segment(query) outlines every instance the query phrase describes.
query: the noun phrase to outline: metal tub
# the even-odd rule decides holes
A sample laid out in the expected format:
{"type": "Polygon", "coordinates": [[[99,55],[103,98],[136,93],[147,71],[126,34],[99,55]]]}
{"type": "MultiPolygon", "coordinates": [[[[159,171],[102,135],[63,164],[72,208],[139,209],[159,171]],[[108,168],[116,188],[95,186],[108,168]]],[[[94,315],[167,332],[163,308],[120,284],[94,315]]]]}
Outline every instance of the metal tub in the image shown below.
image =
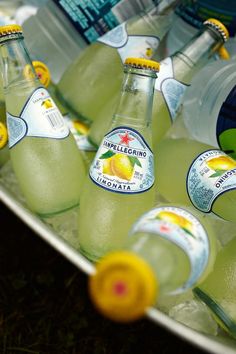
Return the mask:
{"type": "MultiPolygon", "coordinates": [[[[95,271],[93,264],[79,253],[76,243],[76,238],[71,234],[66,239],[62,232],[57,232],[57,226],[53,227],[43,221],[34,214],[27,208],[21,195],[17,188],[17,184],[9,162],[0,170],[0,201],[3,203],[30,228],[40,237],[83,272],[89,275],[95,271]]],[[[228,337],[219,336],[215,337],[203,334],[181,324],[168,316],[154,307],[149,307],[146,312],[146,317],[176,335],[196,346],[210,353],[217,354],[236,354],[236,341],[228,337]]]]}

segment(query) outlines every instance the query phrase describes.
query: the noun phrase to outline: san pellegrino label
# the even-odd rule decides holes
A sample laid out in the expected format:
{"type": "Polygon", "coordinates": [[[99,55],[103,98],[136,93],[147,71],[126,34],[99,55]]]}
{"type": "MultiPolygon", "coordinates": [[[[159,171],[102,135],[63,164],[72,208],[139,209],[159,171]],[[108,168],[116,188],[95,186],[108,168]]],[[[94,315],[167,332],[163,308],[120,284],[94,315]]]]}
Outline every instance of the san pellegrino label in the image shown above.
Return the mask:
{"type": "Polygon", "coordinates": [[[137,57],[149,59],[152,57],[160,42],[159,38],[155,36],[139,35],[128,35],[126,28],[126,23],[123,23],[110,31],[98,39],[97,41],[117,49],[123,63],[127,57],[137,57]]]}
{"type": "MultiPolygon", "coordinates": [[[[209,255],[209,240],[206,231],[198,219],[189,212],[179,207],[169,206],[162,206],[151,210],[142,216],[134,225],[130,233],[130,238],[135,233],[139,232],[150,233],[157,237],[160,237],[173,243],[180,247],[186,254],[190,260],[191,270],[189,277],[182,287],[175,290],[172,294],[178,294],[193,286],[203,273],[208,263],[209,255]]],[[[177,263],[175,267],[179,267],[177,263]]]]}
{"type": "Polygon", "coordinates": [[[155,89],[162,92],[163,95],[171,117],[172,121],[175,119],[176,115],[181,103],[181,98],[182,98],[187,87],[187,85],[182,83],[174,78],[174,72],[173,65],[171,56],[166,58],[166,59],[162,60],[160,64],[160,71],[156,80],[155,85],[155,89]]]}
{"type": "Polygon", "coordinates": [[[214,202],[222,193],[236,188],[236,161],[220,150],[210,150],[202,153],[194,160],[188,172],[187,179],[187,191],[191,201],[195,207],[204,212],[210,212],[214,202]]]}
{"type": "Polygon", "coordinates": [[[145,192],[153,186],[154,182],[154,176],[153,153],[139,132],[131,128],[121,126],[114,129],[107,134],[105,136],[98,150],[94,160],[90,168],[90,178],[99,186],[112,192],[124,193],[128,194],[145,192]]]}
{"type": "Polygon", "coordinates": [[[37,137],[61,139],[66,138],[69,134],[69,129],[64,120],[62,115],[48,92],[45,88],[37,88],[32,94],[27,101],[22,111],[19,116],[15,116],[7,112],[7,123],[9,135],[9,148],[13,147],[17,143],[26,136],[33,137],[37,137]]]}

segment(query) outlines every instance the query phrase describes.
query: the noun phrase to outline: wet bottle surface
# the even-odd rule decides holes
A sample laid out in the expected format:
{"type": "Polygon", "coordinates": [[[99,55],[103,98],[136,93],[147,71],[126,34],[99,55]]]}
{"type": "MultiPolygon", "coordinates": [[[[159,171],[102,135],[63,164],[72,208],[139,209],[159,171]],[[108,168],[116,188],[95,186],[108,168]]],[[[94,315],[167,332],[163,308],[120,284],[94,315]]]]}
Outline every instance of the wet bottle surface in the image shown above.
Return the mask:
{"type": "Polygon", "coordinates": [[[151,114],[154,84],[158,62],[135,58],[125,65],[125,72],[122,90],[119,104],[111,122],[111,125],[100,146],[90,169],[81,198],[78,227],[81,250],[88,258],[95,260],[99,258],[108,251],[121,248],[123,244],[130,226],[138,216],[153,205],[155,196],[153,185],[154,183],[151,126],[151,114]]]}
{"type": "Polygon", "coordinates": [[[124,250],[120,252],[112,252],[101,259],[97,266],[97,272],[92,276],[90,284],[92,298],[102,313],[117,321],[128,321],[144,314],[147,307],[164,299],[167,295],[171,297],[185,292],[201,282],[212,270],[217,250],[215,234],[207,217],[194,208],[172,204],[160,204],[142,215],[131,228],[124,246],[124,250]]]}
{"type": "Polygon", "coordinates": [[[28,205],[32,210],[42,216],[55,214],[78,205],[80,192],[85,172],[83,162],[73,137],[64,123],[62,116],[46,89],[42,87],[35,73],[24,44],[21,26],[16,25],[1,27],[0,48],[4,90],[7,114],[7,123],[9,135],[9,141],[10,155],[15,173],[28,205]],[[29,67],[31,67],[31,73],[29,76],[29,67]]]}
{"type": "Polygon", "coordinates": [[[158,190],[163,197],[170,202],[176,202],[185,205],[193,205],[198,209],[206,213],[213,213],[228,221],[236,221],[235,205],[236,197],[236,183],[235,175],[236,161],[222,151],[209,145],[192,140],[187,137],[178,137],[174,138],[167,136],[158,144],[155,153],[155,168],[158,190]]]}
{"type": "Polygon", "coordinates": [[[231,335],[236,339],[236,301],[235,297],[236,287],[235,289],[236,283],[235,279],[236,275],[236,238],[234,238],[218,253],[213,270],[205,280],[196,288],[194,290],[195,295],[208,306],[217,322],[231,335]]]}
{"type": "Polygon", "coordinates": [[[83,118],[92,122],[96,120],[98,112],[111,100],[113,95],[118,94],[120,90],[122,82],[122,66],[126,57],[142,57],[150,60],[159,44],[159,40],[163,37],[170,27],[173,13],[173,9],[178,2],[174,0],[168,1],[164,0],[157,6],[149,11],[141,13],[115,28],[100,38],[86,49],[70,66],[63,76],[58,84],[58,95],[61,95],[70,106],[83,118]]]}
{"type": "Polygon", "coordinates": [[[153,139],[154,147],[161,140],[174,121],[179,110],[186,90],[191,84],[192,79],[197,72],[206,65],[215,53],[219,51],[227,40],[229,36],[228,30],[221,22],[213,18],[211,18],[204,22],[202,29],[181,49],[172,56],[165,59],[160,62],[161,67],[159,76],[156,81],[155,88],[153,110],[153,139]]]}

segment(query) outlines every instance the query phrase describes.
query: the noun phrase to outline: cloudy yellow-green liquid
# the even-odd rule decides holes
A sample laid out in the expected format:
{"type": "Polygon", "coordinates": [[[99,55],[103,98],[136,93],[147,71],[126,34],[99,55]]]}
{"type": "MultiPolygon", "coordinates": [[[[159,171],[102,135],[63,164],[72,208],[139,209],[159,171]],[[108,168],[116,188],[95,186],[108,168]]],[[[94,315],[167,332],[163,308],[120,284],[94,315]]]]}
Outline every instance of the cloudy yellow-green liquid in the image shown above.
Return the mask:
{"type": "MultiPolygon", "coordinates": [[[[97,42],[86,48],[73,64],[72,64],[64,74],[57,87],[60,95],[64,97],[65,101],[71,106],[73,110],[80,114],[80,116],[87,120],[92,121],[96,120],[99,113],[107,103],[114,95],[120,91],[122,82],[123,72],[123,63],[117,49],[101,43],[97,42]]],[[[169,28],[170,20],[169,16],[158,16],[151,18],[147,16],[138,16],[127,24],[127,33],[130,35],[142,35],[157,36],[161,39],[169,28]]],[[[132,53],[127,52],[127,56],[132,56],[132,53]]]]}
{"type": "Polygon", "coordinates": [[[235,237],[218,253],[213,270],[204,282],[199,285],[198,288],[194,289],[194,293],[203,301],[205,302],[212,312],[215,318],[219,324],[235,338],[236,338],[236,300],[235,296],[236,290],[236,239],[235,237]]]}
{"type": "MultiPolygon", "coordinates": [[[[153,143],[154,147],[160,141],[171,126],[174,120],[171,115],[166,102],[165,97],[163,92],[155,89],[153,101],[152,120],[153,143]]],[[[108,128],[115,110],[120,95],[116,94],[107,102],[103,106],[100,111],[98,111],[96,120],[92,124],[89,133],[89,137],[93,143],[95,143],[98,147],[101,142],[104,135],[108,128]]],[[[177,57],[173,57],[172,62],[174,74],[174,78],[178,80],[187,85],[190,81],[189,65],[177,57]]],[[[157,73],[156,86],[161,77],[160,73],[157,73]]],[[[182,96],[178,97],[179,102],[181,102],[182,96]]]]}
{"type": "MultiPolygon", "coordinates": [[[[173,138],[165,138],[157,145],[155,151],[154,149],[155,162],[156,184],[158,192],[170,202],[176,202],[185,205],[193,205],[189,197],[186,185],[189,168],[196,157],[205,151],[215,149],[211,146],[192,140],[185,138],[171,139],[173,138]]],[[[212,205],[212,211],[219,216],[230,221],[236,221],[236,189],[233,188],[224,192],[217,197],[212,205]]],[[[212,173],[214,173],[217,169],[227,171],[235,168],[236,164],[236,161],[232,161],[223,166],[220,160],[219,161],[218,166],[216,166],[212,173]]]]}
{"type": "MultiPolygon", "coordinates": [[[[10,155],[15,173],[22,191],[30,208],[35,212],[43,216],[55,214],[73,207],[79,204],[79,197],[85,173],[84,165],[78,149],[73,137],[70,133],[66,138],[60,139],[33,137],[25,137],[10,149],[10,155]]],[[[18,117],[24,105],[36,87],[29,84],[23,84],[10,87],[5,91],[7,109],[10,114],[18,117]]]]}

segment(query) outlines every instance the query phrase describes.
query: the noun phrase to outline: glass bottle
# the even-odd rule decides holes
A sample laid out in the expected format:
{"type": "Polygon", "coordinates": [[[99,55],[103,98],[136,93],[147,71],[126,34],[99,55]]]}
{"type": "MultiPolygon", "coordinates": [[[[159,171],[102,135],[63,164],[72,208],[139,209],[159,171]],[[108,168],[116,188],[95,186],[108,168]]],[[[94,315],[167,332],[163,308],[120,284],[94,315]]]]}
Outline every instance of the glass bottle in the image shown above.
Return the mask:
{"type": "MultiPolygon", "coordinates": [[[[160,71],[157,79],[155,85],[152,116],[153,142],[154,146],[159,142],[171,125],[175,118],[182,101],[186,88],[190,85],[192,77],[206,64],[209,59],[222,45],[228,39],[228,32],[224,25],[219,21],[215,19],[210,19],[204,22],[203,29],[183,48],[172,56],[165,59],[160,62],[160,71]]],[[[97,119],[91,126],[89,133],[89,140],[95,145],[99,145],[109,123],[109,118],[118,98],[116,94],[98,113],[97,119]]]]}
{"type": "MultiPolygon", "coordinates": [[[[81,121],[76,113],[72,112],[70,108],[66,105],[65,101],[62,102],[57,96],[55,92],[56,90],[56,85],[52,82],[51,77],[50,71],[45,63],[38,61],[33,61],[32,63],[40,81],[43,84],[50,94],[52,98],[62,114],[64,119],[75,139],[78,147],[80,151],[87,170],[88,170],[91,163],[96,153],[96,148],[89,142],[88,138],[89,126],[83,121],[81,121]]],[[[32,69],[29,67],[30,71],[32,69]]]]}
{"type": "Polygon", "coordinates": [[[236,238],[234,237],[217,255],[213,270],[203,282],[201,283],[193,290],[195,295],[203,302],[207,305],[218,324],[232,336],[236,339],[236,298],[235,300],[236,284],[235,280],[236,274],[236,238]]]}
{"type": "Polygon", "coordinates": [[[182,1],[175,10],[174,20],[174,24],[168,34],[164,45],[167,56],[171,55],[188,42],[193,35],[195,35],[201,26],[202,22],[206,20],[209,17],[215,17],[218,19],[229,29],[230,37],[229,41],[226,43],[226,47],[232,58],[236,53],[235,49],[236,37],[235,35],[236,31],[236,23],[235,19],[236,13],[236,2],[232,0],[192,0],[182,1]]]}
{"type": "Polygon", "coordinates": [[[193,205],[198,209],[206,213],[212,213],[226,220],[236,222],[236,161],[222,151],[209,145],[198,142],[185,136],[179,137],[176,130],[174,139],[169,133],[157,146],[155,150],[155,170],[157,181],[157,189],[160,195],[170,202],[175,202],[184,205],[193,205]]]}
{"type": "Polygon", "coordinates": [[[156,79],[153,108],[153,141],[154,147],[160,141],[173,123],[180,108],[185,91],[191,84],[192,79],[196,73],[202,69],[209,61],[214,54],[220,50],[229,37],[229,33],[226,27],[218,20],[213,18],[210,18],[204,22],[201,30],[181,49],[172,56],[165,59],[160,62],[161,66],[160,72],[157,81],[156,79]]]}
{"type": "Polygon", "coordinates": [[[22,29],[18,24],[0,27],[0,51],[4,93],[6,105],[10,155],[15,173],[22,191],[31,210],[42,216],[52,215],[73,207],[79,204],[79,197],[85,172],[83,162],[74,139],[65,123],[61,114],[46,89],[41,85],[35,72],[24,44],[22,29]]]}
{"type": "Polygon", "coordinates": [[[120,92],[120,88],[122,83],[122,66],[126,57],[142,57],[150,59],[158,47],[160,40],[166,33],[171,26],[173,11],[179,0],[162,0],[160,4],[148,11],[144,11],[120,25],[101,37],[82,52],[64,73],[58,84],[57,94],[68,103],[68,105],[84,119],[90,122],[96,120],[97,114],[103,107],[115,94],[120,92]]]}
{"type": "Polygon", "coordinates": [[[99,148],[92,164],[81,195],[78,228],[81,251],[90,259],[95,260],[99,258],[108,251],[122,247],[129,229],[135,219],[154,204],[155,195],[153,186],[155,180],[153,172],[152,136],[151,131],[151,118],[154,84],[159,66],[158,62],[135,58],[125,60],[124,77],[120,100],[109,129],[99,148]]]}
{"type": "Polygon", "coordinates": [[[209,219],[206,215],[198,211],[193,207],[189,207],[164,203],[159,205],[142,215],[133,225],[126,240],[123,251],[110,253],[98,262],[97,270],[91,279],[90,286],[92,298],[102,312],[113,319],[121,321],[128,321],[136,319],[145,313],[148,307],[160,301],[165,301],[165,297],[175,297],[193,288],[196,284],[200,284],[212,270],[217,252],[216,236],[209,219]]]}

